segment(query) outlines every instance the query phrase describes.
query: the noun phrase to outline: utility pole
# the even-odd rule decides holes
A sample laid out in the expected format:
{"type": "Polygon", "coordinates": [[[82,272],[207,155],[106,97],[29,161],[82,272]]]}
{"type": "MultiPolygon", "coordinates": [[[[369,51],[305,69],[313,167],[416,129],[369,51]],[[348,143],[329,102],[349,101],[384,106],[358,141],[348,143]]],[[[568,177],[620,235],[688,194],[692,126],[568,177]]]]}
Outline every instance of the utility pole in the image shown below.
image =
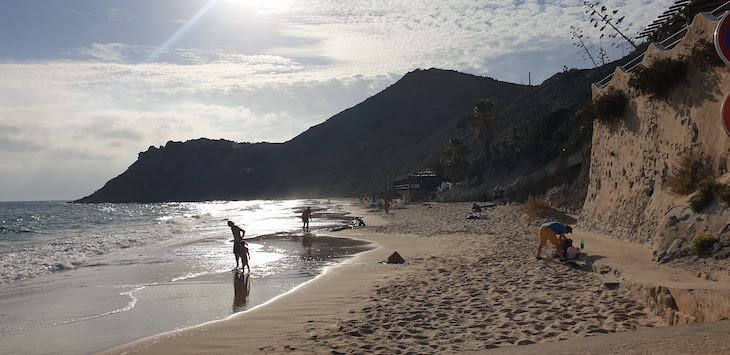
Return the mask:
{"type": "Polygon", "coordinates": [[[531,86],[531,72],[528,72],[528,86],[531,86]]]}

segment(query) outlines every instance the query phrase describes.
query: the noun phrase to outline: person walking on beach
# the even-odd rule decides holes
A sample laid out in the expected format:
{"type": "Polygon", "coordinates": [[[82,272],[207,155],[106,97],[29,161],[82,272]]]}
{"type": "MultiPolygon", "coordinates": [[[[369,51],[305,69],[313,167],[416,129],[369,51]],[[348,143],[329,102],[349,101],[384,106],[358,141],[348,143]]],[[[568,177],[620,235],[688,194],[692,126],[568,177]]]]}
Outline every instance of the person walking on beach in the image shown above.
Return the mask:
{"type": "Polygon", "coordinates": [[[384,198],[384,206],[385,214],[389,214],[390,205],[390,201],[387,197],[385,200],[384,198]]]}
{"type": "Polygon", "coordinates": [[[544,246],[549,240],[554,245],[560,258],[564,258],[563,251],[560,247],[560,240],[566,239],[565,234],[568,233],[572,233],[572,227],[556,222],[552,221],[544,223],[540,228],[539,231],[540,242],[537,251],[536,257],[538,260],[542,259],[541,253],[544,246]]]}
{"type": "Polygon", "coordinates": [[[312,219],[312,212],[310,207],[307,207],[303,212],[301,216],[303,224],[303,232],[308,232],[309,230],[309,221],[311,217],[312,219]]]}
{"type": "MultiPolygon", "coordinates": [[[[241,258],[241,254],[243,247],[243,238],[245,235],[245,230],[235,225],[232,221],[228,221],[227,223],[229,227],[230,227],[234,237],[233,242],[233,251],[236,262],[236,266],[234,270],[239,268],[239,258],[241,258]]],[[[247,259],[246,262],[247,265],[247,259]]],[[[250,272],[250,266],[249,269],[250,272]]]]}

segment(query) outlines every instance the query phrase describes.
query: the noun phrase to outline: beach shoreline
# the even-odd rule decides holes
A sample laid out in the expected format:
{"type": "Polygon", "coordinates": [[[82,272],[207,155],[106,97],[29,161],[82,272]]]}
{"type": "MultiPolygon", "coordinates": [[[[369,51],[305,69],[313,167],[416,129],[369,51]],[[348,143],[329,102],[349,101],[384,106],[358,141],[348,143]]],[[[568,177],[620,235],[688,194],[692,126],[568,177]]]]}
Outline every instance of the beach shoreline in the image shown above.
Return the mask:
{"type": "Polygon", "coordinates": [[[361,253],[263,306],[228,318],[173,332],[164,333],[107,350],[104,354],[135,353],[235,353],[321,353],[325,352],[424,353],[475,351],[538,343],[659,326],[664,324],[624,291],[606,289],[591,273],[558,267],[550,261],[534,261],[534,226],[520,220],[519,207],[503,206],[484,212],[482,220],[464,220],[470,204],[463,203],[414,205],[392,211],[391,216],[365,210],[363,206],[353,203],[345,208],[354,216],[364,216],[368,227],[333,233],[338,236],[366,240],[375,244],[375,249],[361,253]],[[381,263],[396,250],[407,260],[405,265],[389,265],[381,263]]]}
{"type": "MultiPolygon", "coordinates": [[[[171,330],[185,328],[213,320],[224,319],[231,315],[260,305],[319,275],[324,268],[341,262],[370,247],[363,242],[350,239],[329,237],[327,230],[350,223],[336,204],[310,200],[254,201],[193,204],[183,212],[204,210],[193,217],[182,218],[186,223],[178,225],[178,219],[153,216],[146,217],[147,225],[139,233],[156,228],[174,232],[176,237],[137,248],[130,247],[96,256],[72,269],[41,275],[4,286],[0,295],[1,320],[0,333],[0,353],[91,353],[171,330]],[[233,272],[230,242],[231,230],[225,225],[226,217],[242,223],[254,237],[248,239],[251,252],[251,273],[233,272]],[[302,238],[299,205],[314,205],[321,214],[312,225],[312,237],[302,238]],[[284,232],[256,234],[278,229],[284,232]],[[213,215],[204,212],[215,208],[213,215]],[[240,207],[255,206],[248,210],[240,207]]],[[[154,205],[161,212],[177,215],[164,209],[167,205],[154,205]]],[[[62,244],[60,248],[73,249],[74,244],[62,244]]],[[[129,232],[139,225],[130,225],[129,232]]]]}
{"type": "MultiPolygon", "coordinates": [[[[163,333],[141,339],[100,352],[100,354],[180,352],[188,353],[213,352],[269,352],[277,350],[270,348],[271,344],[282,344],[280,340],[301,338],[302,334],[298,330],[313,323],[323,325],[325,329],[337,327],[337,319],[345,316],[359,304],[365,304],[362,299],[346,297],[351,293],[364,288],[380,275],[388,274],[387,269],[400,267],[396,265],[386,265],[380,262],[386,260],[389,248],[407,247],[413,240],[412,236],[392,236],[380,235],[360,229],[354,229],[331,233],[331,236],[353,239],[370,242],[374,248],[360,253],[349,259],[327,268],[318,276],[263,304],[243,312],[232,315],[225,319],[215,320],[187,328],[163,333]],[[347,309],[339,308],[344,300],[348,303],[347,309]],[[298,322],[288,321],[293,315],[298,322]],[[363,270],[360,266],[368,264],[367,270],[363,270]],[[342,282],[345,278],[349,282],[342,282]]],[[[375,227],[383,225],[383,220],[377,216],[353,206],[345,208],[354,216],[366,216],[367,224],[375,227]]],[[[290,351],[295,349],[285,346],[283,351],[290,351]]]]}

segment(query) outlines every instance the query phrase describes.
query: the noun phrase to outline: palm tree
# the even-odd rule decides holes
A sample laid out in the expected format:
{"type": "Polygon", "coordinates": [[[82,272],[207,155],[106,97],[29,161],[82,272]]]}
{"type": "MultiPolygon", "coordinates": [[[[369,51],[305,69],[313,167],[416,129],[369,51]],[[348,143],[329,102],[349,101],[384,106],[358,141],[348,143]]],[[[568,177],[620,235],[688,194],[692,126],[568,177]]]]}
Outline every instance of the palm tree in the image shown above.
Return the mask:
{"type": "Polygon", "coordinates": [[[442,153],[443,165],[446,175],[455,182],[461,181],[465,178],[468,171],[469,164],[467,157],[468,149],[459,138],[450,138],[448,143],[442,153]]]}
{"type": "Polygon", "coordinates": [[[486,157],[491,159],[492,153],[490,148],[493,138],[493,129],[496,119],[496,114],[494,109],[495,105],[494,101],[487,99],[482,99],[476,103],[472,111],[467,114],[467,123],[472,130],[476,139],[483,145],[486,157]]]}

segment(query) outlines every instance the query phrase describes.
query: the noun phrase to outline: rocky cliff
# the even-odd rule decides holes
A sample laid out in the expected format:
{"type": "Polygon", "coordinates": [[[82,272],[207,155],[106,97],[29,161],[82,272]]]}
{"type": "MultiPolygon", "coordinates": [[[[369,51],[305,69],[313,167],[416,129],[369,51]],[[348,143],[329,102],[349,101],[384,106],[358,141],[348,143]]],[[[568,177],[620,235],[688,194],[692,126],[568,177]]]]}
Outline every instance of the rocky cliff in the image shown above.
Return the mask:
{"type": "MultiPolygon", "coordinates": [[[[633,74],[616,68],[611,82],[604,88],[593,87],[594,99],[612,90],[623,92],[628,98],[628,107],[619,124],[608,123],[598,120],[594,122],[588,193],[580,219],[584,227],[611,234],[620,238],[653,245],[656,251],[656,258],[662,260],[672,248],[683,251],[680,256],[685,255],[692,239],[703,233],[708,233],[722,237],[723,231],[730,219],[730,211],[717,204],[696,214],[687,207],[690,196],[682,196],[670,190],[667,183],[669,177],[680,164],[679,157],[692,151],[711,162],[713,173],[722,181],[727,178],[727,158],[730,152],[730,139],[723,130],[720,111],[723,100],[730,91],[730,70],[728,66],[713,66],[705,68],[690,65],[685,80],[665,99],[652,99],[638,92],[628,84],[633,74]]],[[[673,49],[666,50],[652,43],[641,65],[647,67],[661,58],[686,58],[698,50],[697,43],[711,40],[717,20],[701,14],[694,19],[687,33],[673,49]]]]}

